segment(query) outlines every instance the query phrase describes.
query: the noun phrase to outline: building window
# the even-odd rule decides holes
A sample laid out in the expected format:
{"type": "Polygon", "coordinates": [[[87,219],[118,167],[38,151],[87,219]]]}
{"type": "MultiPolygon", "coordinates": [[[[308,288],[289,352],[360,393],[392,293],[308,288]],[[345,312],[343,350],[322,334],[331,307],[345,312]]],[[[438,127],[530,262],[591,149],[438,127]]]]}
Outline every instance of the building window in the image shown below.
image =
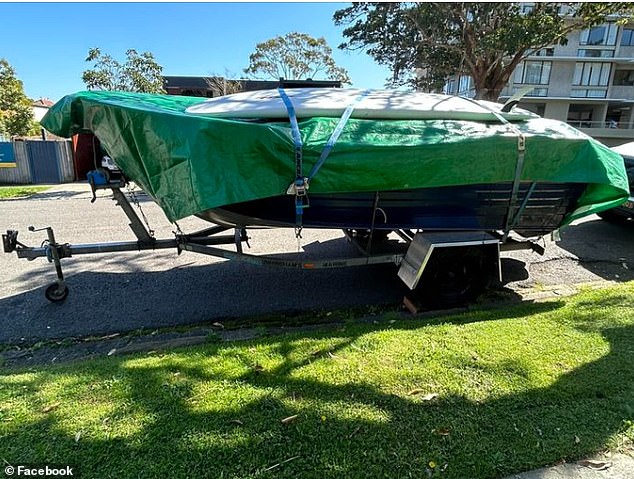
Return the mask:
{"type": "Polygon", "coordinates": [[[545,103],[521,103],[517,106],[519,106],[523,109],[530,111],[542,117],[544,116],[545,112],[545,103]]]}
{"type": "Polygon", "coordinates": [[[606,98],[607,94],[607,89],[572,89],[570,95],[571,97],[576,98],[606,98]]]}
{"type": "MultiPolygon", "coordinates": [[[[540,88],[534,88],[530,91],[524,94],[525,97],[544,97],[548,96],[548,88],[544,88],[538,87],[540,88]]],[[[524,88],[516,87],[512,89],[512,94],[515,94],[523,89],[524,88]]]]}
{"type": "Polygon", "coordinates": [[[589,128],[593,126],[592,118],[593,119],[594,108],[590,105],[577,104],[571,103],[569,107],[567,118],[567,122],[571,125],[575,127],[589,128]]]}
{"type": "Polygon", "coordinates": [[[605,58],[614,56],[614,50],[596,49],[579,49],[577,53],[577,57],[601,57],[605,58]]]}
{"type": "Polygon", "coordinates": [[[617,31],[618,27],[613,23],[608,23],[588,29],[582,31],[580,37],[580,45],[607,45],[612,46],[616,44],[617,31]]]}
{"type": "Polygon", "coordinates": [[[443,93],[451,95],[456,93],[456,83],[455,79],[451,79],[449,80],[448,80],[444,87],[443,92],[443,93]]]}
{"type": "Polygon", "coordinates": [[[554,48],[550,47],[546,48],[544,48],[539,50],[532,54],[535,56],[553,56],[554,54],[554,48]]]}
{"type": "Polygon", "coordinates": [[[613,85],[618,86],[634,86],[634,70],[616,70],[614,78],[613,85]]]}
{"type": "Polygon", "coordinates": [[[551,66],[552,62],[540,61],[526,61],[517,66],[515,72],[514,83],[521,84],[526,84],[547,85],[549,82],[551,66]]]}
{"type": "Polygon", "coordinates": [[[573,79],[573,85],[588,86],[607,86],[609,81],[611,64],[607,63],[599,63],[586,62],[582,63],[576,63],[573,79]]]}
{"type": "Polygon", "coordinates": [[[625,28],[624,27],[620,45],[623,46],[634,46],[634,29],[632,28],[625,28]]]}
{"type": "Polygon", "coordinates": [[[468,96],[473,88],[471,76],[460,76],[458,84],[458,90],[457,94],[460,96],[468,96]]]}
{"type": "Polygon", "coordinates": [[[456,95],[466,97],[471,97],[475,96],[472,79],[470,76],[464,76],[460,75],[462,76],[455,77],[447,81],[443,88],[443,93],[451,95],[456,95]]]}

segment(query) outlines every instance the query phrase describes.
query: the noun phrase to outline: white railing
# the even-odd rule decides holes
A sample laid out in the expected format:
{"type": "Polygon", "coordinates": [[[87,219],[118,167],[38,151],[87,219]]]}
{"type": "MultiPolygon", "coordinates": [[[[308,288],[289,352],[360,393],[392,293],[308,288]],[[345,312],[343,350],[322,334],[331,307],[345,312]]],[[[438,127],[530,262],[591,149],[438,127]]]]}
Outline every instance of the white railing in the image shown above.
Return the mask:
{"type": "Polygon", "coordinates": [[[572,126],[576,128],[596,128],[619,129],[634,129],[625,123],[613,121],[589,121],[579,120],[581,121],[573,120],[568,120],[567,123],[572,126]]]}

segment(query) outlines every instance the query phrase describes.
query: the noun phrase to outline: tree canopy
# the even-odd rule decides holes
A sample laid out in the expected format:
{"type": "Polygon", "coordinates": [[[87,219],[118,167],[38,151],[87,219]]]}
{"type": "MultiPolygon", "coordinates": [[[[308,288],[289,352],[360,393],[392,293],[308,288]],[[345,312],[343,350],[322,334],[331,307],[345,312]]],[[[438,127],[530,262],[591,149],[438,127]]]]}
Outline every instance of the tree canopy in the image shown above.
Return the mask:
{"type": "Polygon", "coordinates": [[[328,79],[341,81],[345,83],[351,83],[348,74],[344,68],[337,66],[332,56],[332,50],[323,37],[315,38],[303,33],[292,32],[282,36],[278,36],[256,45],[255,52],[250,55],[248,68],[244,69],[245,73],[251,76],[261,76],[265,78],[276,79],[282,78],[295,80],[310,79],[316,80],[323,75],[328,79]]]}
{"type": "Polygon", "coordinates": [[[22,82],[16,76],[15,71],[11,66],[6,59],[0,59],[0,134],[11,136],[22,136],[27,135],[32,131],[34,124],[34,118],[30,99],[25,95],[22,82]]]}
{"type": "Polygon", "coordinates": [[[126,50],[126,58],[124,62],[120,62],[108,54],[103,54],[99,48],[91,48],[85,61],[93,63],[93,67],[83,72],[82,78],[88,89],[93,89],[113,91],[125,91],[147,93],[164,93],[162,72],[163,67],[157,63],[152,53],[148,52],[139,53],[133,49],[126,50]]]}
{"type": "Polygon", "coordinates": [[[334,20],[337,25],[347,25],[342,34],[348,39],[339,48],[366,50],[378,63],[388,66],[392,71],[391,83],[395,85],[407,84],[429,91],[439,91],[448,77],[455,74],[466,74],[472,77],[476,92],[476,98],[496,100],[518,64],[527,57],[548,46],[566,43],[568,34],[574,31],[592,27],[604,22],[607,15],[633,15],[634,3],[533,3],[532,8],[524,9],[520,3],[458,3],[422,2],[418,3],[357,3],[335,12],[334,20]]]}

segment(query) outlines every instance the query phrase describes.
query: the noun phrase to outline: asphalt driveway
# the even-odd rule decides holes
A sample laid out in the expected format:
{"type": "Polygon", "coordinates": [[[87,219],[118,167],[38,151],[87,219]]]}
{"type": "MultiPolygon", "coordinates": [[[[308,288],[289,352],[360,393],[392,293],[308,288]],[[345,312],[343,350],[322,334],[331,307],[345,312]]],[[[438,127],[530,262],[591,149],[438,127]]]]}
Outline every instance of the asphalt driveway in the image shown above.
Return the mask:
{"type": "MultiPolygon", "coordinates": [[[[44,258],[29,262],[7,254],[0,254],[0,344],[12,344],[41,340],[106,334],[133,330],[214,322],[227,318],[287,314],[299,311],[323,311],[372,305],[399,305],[406,290],[390,265],[315,271],[300,271],[256,266],[188,253],[179,256],[172,249],[153,252],[136,252],[78,257],[64,260],[63,264],[71,294],[63,304],[51,304],[44,298],[43,289],[55,279],[53,267],[44,258]]],[[[576,283],[603,280],[622,281],[634,279],[634,247],[634,225],[610,225],[593,216],[566,229],[559,244],[549,243],[544,257],[528,252],[517,252],[504,255],[503,270],[507,287],[517,290],[527,290],[563,283],[576,283]]],[[[22,243],[37,245],[45,238],[45,232],[29,233],[26,226],[53,226],[59,242],[82,243],[134,240],[126,218],[104,191],[93,205],[86,184],[59,185],[29,199],[0,201],[0,229],[19,229],[22,243]]],[[[339,231],[307,230],[301,243],[305,255],[314,258],[352,255],[354,251],[339,231]]],[[[251,230],[251,253],[281,254],[297,251],[298,245],[292,230],[251,230]]],[[[142,207],[158,238],[172,238],[173,227],[155,204],[142,198],[142,207]]],[[[209,225],[195,218],[179,223],[183,231],[192,231],[209,225]]]]}

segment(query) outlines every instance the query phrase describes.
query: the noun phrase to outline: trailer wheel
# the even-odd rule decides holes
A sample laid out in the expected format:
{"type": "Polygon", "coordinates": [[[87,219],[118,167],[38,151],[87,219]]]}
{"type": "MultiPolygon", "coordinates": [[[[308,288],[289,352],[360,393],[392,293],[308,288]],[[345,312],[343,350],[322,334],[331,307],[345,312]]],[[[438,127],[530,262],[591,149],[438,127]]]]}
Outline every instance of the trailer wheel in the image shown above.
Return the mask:
{"type": "Polygon", "coordinates": [[[627,224],[629,219],[627,216],[618,214],[612,210],[608,210],[600,212],[596,214],[605,221],[615,224],[627,224]]]}
{"type": "Polygon", "coordinates": [[[65,285],[60,289],[58,283],[54,283],[49,285],[45,291],[45,298],[54,303],[63,302],[67,297],[69,292],[69,288],[65,285]]]}
{"type": "Polygon", "coordinates": [[[480,248],[466,247],[462,248],[440,248],[434,252],[424,272],[418,287],[414,291],[415,296],[427,307],[444,308],[460,305],[473,301],[483,292],[489,281],[484,267],[485,255],[480,248]]]}

